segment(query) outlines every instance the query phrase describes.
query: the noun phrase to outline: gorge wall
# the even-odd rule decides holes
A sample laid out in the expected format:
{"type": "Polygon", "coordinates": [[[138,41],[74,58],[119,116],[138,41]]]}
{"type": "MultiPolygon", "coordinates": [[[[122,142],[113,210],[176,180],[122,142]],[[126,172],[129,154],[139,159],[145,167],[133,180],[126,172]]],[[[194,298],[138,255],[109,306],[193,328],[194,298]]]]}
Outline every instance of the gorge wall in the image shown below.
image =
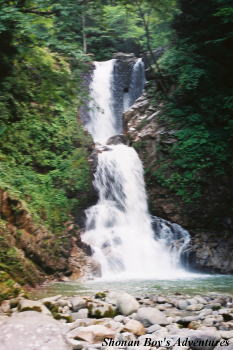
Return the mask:
{"type": "MultiPolygon", "coordinates": [[[[137,150],[144,165],[146,182],[150,208],[151,213],[170,221],[180,224],[190,232],[191,236],[191,240],[188,252],[188,262],[190,267],[203,271],[227,273],[233,273],[233,262],[231,257],[231,253],[233,248],[233,239],[231,231],[231,220],[223,215],[215,208],[219,206],[219,199],[218,192],[222,190],[216,187],[216,191],[209,191],[213,184],[209,183],[206,197],[201,206],[185,202],[177,195],[165,187],[160,185],[153,173],[158,169],[160,161],[166,153],[166,148],[176,142],[175,133],[166,127],[159,117],[162,114],[164,105],[162,101],[157,107],[152,106],[147,96],[143,94],[129,110],[124,113],[125,130],[130,144],[137,150]],[[214,220],[217,215],[222,219],[221,225],[216,225],[214,220]]],[[[222,205],[224,208],[224,201],[222,205]]]]}

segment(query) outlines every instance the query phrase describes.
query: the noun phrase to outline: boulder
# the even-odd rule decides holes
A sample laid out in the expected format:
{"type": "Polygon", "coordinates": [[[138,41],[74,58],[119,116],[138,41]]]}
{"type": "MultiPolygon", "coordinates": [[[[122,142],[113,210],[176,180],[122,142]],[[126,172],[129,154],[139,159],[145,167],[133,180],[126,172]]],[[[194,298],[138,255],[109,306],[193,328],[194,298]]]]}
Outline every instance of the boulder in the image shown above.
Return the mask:
{"type": "Polygon", "coordinates": [[[51,316],[51,313],[47,307],[40,302],[38,301],[34,301],[26,299],[21,299],[19,302],[18,306],[18,310],[21,312],[28,311],[35,311],[43,313],[45,315],[51,316]]]}
{"type": "Polygon", "coordinates": [[[73,297],[70,301],[72,306],[72,310],[75,312],[79,311],[81,309],[86,307],[86,300],[78,296],[73,297]]]}
{"type": "Polygon", "coordinates": [[[233,330],[229,331],[221,331],[220,334],[222,338],[227,339],[233,338],[233,330]]]}
{"type": "Polygon", "coordinates": [[[84,308],[86,309],[81,309],[77,312],[71,313],[71,316],[73,320],[82,319],[86,319],[88,316],[88,309],[84,308]]]}
{"type": "Polygon", "coordinates": [[[188,306],[189,305],[187,301],[185,300],[179,300],[176,305],[178,309],[182,310],[186,310],[186,309],[188,306]]]}
{"type": "Polygon", "coordinates": [[[162,312],[152,307],[141,307],[143,308],[139,308],[138,313],[137,311],[136,319],[142,322],[145,327],[149,327],[151,325],[157,324],[162,325],[166,325],[170,322],[167,321],[167,319],[162,312]]]}
{"type": "Polygon", "coordinates": [[[197,332],[195,335],[194,333],[190,336],[189,341],[190,341],[190,345],[189,345],[192,350],[201,350],[205,349],[206,350],[210,350],[214,349],[217,345],[219,340],[219,336],[217,334],[211,333],[211,334],[199,332],[197,330],[197,332]],[[205,345],[202,344],[204,343],[205,345]]]}
{"type": "Polygon", "coordinates": [[[142,323],[136,320],[131,320],[127,322],[123,330],[127,332],[130,332],[136,335],[136,336],[140,336],[146,334],[145,329],[142,323]]]}
{"type": "Polygon", "coordinates": [[[31,311],[26,311],[24,312],[15,314],[4,323],[1,325],[0,334],[0,349],[3,350],[69,350],[72,348],[68,344],[65,337],[65,326],[51,317],[39,312],[31,311]]]}
{"type": "Polygon", "coordinates": [[[106,298],[106,301],[117,306],[118,311],[122,314],[126,316],[127,316],[135,312],[139,309],[139,305],[140,306],[138,302],[134,297],[129,294],[125,292],[120,293],[114,292],[112,292],[108,294],[106,298]]]}
{"type": "Polygon", "coordinates": [[[116,316],[117,312],[117,307],[113,305],[106,302],[97,300],[93,300],[93,301],[87,303],[88,313],[89,317],[101,318],[106,317],[112,317],[116,316]]]}
{"type": "Polygon", "coordinates": [[[127,293],[121,293],[118,298],[117,305],[117,307],[120,313],[126,316],[130,315],[131,314],[139,309],[139,304],[137,300],[132,296],[127,293]]]}
{"type": "Polygon", "coordinates": [[[110,329],[102,325],[90,325],[92,326],[84,327],[80,327],[73,330],[68,333],[68,338],[72,338],[76,340],[82,340],[87,341],[87,342],[92,344],[100,342],[102,342],[104,338],[114,338],[116,333],[110,329]]]}

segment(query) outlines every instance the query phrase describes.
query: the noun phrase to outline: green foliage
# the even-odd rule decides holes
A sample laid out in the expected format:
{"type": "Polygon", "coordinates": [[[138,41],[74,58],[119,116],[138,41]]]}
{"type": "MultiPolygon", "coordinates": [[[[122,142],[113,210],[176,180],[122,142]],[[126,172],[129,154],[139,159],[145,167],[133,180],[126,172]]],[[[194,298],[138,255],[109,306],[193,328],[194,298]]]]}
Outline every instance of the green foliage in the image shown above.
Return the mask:
{"type": "MultiPolygon", "coordinates": [[[[174,28],[173,45],[160,60],[160,64],[166,75],[175,88],[170,95],[163,118],[164,122],[172,128],[177,141],[167,149],[167,153],[161,161],[160,167],[154,174],[162,184],[167,186],[188,202],[196,201],[200,203],[203,199],[210,184],[214,182],[216,187],[222,187],[222,194],[218,195],[227,197],[228,204],[232,205],[232,201],[226,193],[226,184],[232,173],[232,137],[233,133],[232,102],[233,75],[232,64],[233,56],[231,48],[233,37],[232,27],[228,24],[232,21],[232,9],[229,1],[213,0],[208,2],[179,0],[179,4],[181,12],[176,16],[173,24],[174,28]]],[[[215,192],[209,192],[207,196],[214,196],[215,192]]]]}
{"type": "MultiPolygon", "coordinates": [[[[0,5],[1,14],[0,41],[3,45],[2,59],[6,69],[4,74],[0,76],[0,106],[1,110],[0,137],[0,186],[17,195],[19,199],[26,199],[28,207],[35,217],[53,230],[58,231],[64,228],[64,223],[69,217],[71,213],[78,210],[83,205],[84,195],[90,185],[89,165],[87,159],[87,149],[91,143],[90,138],[86,135],[77,119],[77,110],[81,103],[83,94],[80,83],[81,74],[85,67],[83,53],[77,60],[75,51],[68,54],[66,49],[60,50],[50,43],[57,39],[58,32],[53,26],[57,19],[52,16],[47,16],[30,13],[30,9],[35,9],[39,12],[48,13],[55,10],[50,1],[36,1],[8,2],[0,5]]],[[[67,38],[59,42],[66,47],[67,38]]]]}

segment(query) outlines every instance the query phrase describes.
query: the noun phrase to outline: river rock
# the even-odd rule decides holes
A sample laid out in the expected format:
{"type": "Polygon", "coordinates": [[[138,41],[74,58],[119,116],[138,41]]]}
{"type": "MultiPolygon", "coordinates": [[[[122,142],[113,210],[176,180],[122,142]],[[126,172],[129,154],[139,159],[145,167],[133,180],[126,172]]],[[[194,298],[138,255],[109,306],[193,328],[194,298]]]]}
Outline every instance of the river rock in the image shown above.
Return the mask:
{"type": "Polygon", "coordinates": [[[112,292],[108,294],[106,298],[106,301],[112,304],[115,304],[120,313],[126,316],[127,316],[135,312],[139,309],[139,305],[140,306],[138,302],[134,297],[129,294],[125,292],[120,293],[114,292],[112,292]]]}
{"type": "Polygon", "coordinates": [[[146,329],[146,332],[149,334],[153,333],[161,329],[161,326],[157,324],[155,324],[151,326],[146,329]]]}
{"type": "Polygon", "coordinates": [[[187,301],[185,300],[178,300],[178,301],[176,305],[178,309],[182,310],[186,310],[186,309],[188,306],[189,305],[187,301]]]}
{"type": "Polygon", "coordinates": [[[166,325],[170,322],[167,321],[167,319],[162,312],[152,307],[141,307],[143,308],[139,308],[138,313],[137,311],[136,319],[142,322],[145,327],[149,327],[150,325],[157,324],[162,325],[166,325]]]}
{"type": "Polygon", "coordinates": [[[105,338],[114,338],[116,333],[108,328],[102,325],[90,325],[92,326],[84,327],[80,327],[73,330],[68,333],[68,337],[71,338],[78,340],[82,340],[87,341],[87,342],[92,344],[100,342],[105,338]]]}
{"type": "Polygon", "coordinates": [[[78,296],[74,297],[69,301],[71,301],[72,309],[75,312],[79,311],[81,309],[86,307],[86,300],[78,296]]]}
{"type": "Polygon", "coordinates": [[[5,350],[70,350],[71,346],[67,342],[65,338],[65,330],[64,325],[50,317],[39,312],[31,311],[26,311],[24,312],[15,314],[11,317],[3,324],[1,325],[0,334],[0,350],[5,350]]]}
{"type": "Polygon", "coordinates": [[[86,319],[88,316],[88,309],[84,308],[86,309],[81,309],[77,312],[71,313],[71,316],[73,320],[82,319],[86,319]]]}
{"type": "Polygon", "coordinates": [[[2,302],[0,306],[0,312],[7,313],[9,312],[11,307],[10,306],[10,302],[9,300],[6,300],[2,301],[2,302]]]}
{"type": "Polygon", "coordinates": [[[222,338],[227,339],[233,338],[233,330],[229,331],[221,331],[220,334],[222,338]]]}
{"type": "Polygon", "coordinates": [[[26,299],[21,299],[19,302],[18,306],[18,310],[21,312],[28,311],[35,311],[43,313],[45,315],[50,315],[51,317],[51,313],[47,307],[40,302],[38,301],[34,301],[26,299]]]}
{"type": "Polygon", "coordinates": [[[215,347],[214,350],[233,350],[233,343],[231,343],[227,346],[224,346],[220,345],[220,344],[215,347]]]}
{"type": "Polygon", "coordinates": [[[202,310],[204,306],[202,305],[204,304],[197,304],[199,303],[195,304],[196,303],[192,304],[188,306],[187,306],[186,310],[189,311],[198,311],[202,310]]]}
{"type": "Polygon", "coordinates": [[[123,330],[127,332],[130,332],[138,336],[144,335],[146,333],[145,330],[145,329],[142,323],[136,320],[131,320],[127,322],[123,330]]]}
{"type": "Polygon", "coordinates": [[[201,350],[205,349],[206,350],[210,350],[214,349],[217,345],[218,340],[219,342],[219,337],[217,334],[200,332],[197,331],[196,335],[194,332],[190,337],[189,339],[190,341],[190,348],[194,350],[201,350]],[[208,345],[204,345],[198,344],[199,341],[208,342],[208,345]]]}
{"type": "Polygon", "coordinates": [[[89,317],[103,318],[104,317],[112,317],[116,316],[117,312],[117,307],[113,305],[106,302],[97,300],[93,300],[93,301],[87,303],[88,313],[89,317]]]}

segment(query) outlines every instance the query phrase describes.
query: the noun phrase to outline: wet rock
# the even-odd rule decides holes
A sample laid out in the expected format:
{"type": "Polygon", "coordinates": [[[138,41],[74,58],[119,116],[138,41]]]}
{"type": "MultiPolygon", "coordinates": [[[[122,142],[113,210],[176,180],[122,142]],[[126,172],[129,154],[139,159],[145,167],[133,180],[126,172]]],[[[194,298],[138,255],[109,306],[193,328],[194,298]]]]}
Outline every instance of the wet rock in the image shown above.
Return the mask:
{"type": "Polygon", "coordinates": [[[72,338],[76,340],[82,340],[87,341],[87,342],[92,344],[100,342],[105,338],[114,338],[115,336],[115,332],[114,332],[108,328],[102,325],[90,325],[92,326],[84,327],[80,327],[69,332],[68,334],[68,338],[72,338]]]}
{"type": "Polygon", "coordinates": [[[11,317],[1,326],[0,339],[0,346],[1,350],[69,350],[73,348],[67,343],[65,336],[65,328],[61,323],[48,316],[38,312],[32,311],[27,311],[19,314],[15,314],[11,317]]]}
{"type": "Polygon", "coordinates": [[[136,320],[131,320],[127,322],[123,330],[127,332],[130,332],[138,336],[144,335],[145,333],[145,329],[142,323],[136,320]]]}
{"type": "Polygon", "coordinates": [[[126,139],[125,135],[121,134],[120,135],[116,135],[111,137],[108,139],[106,144],[108,145],[112,145],[125,144],[127,143],[127,139],[126,139]]]}
{"type": "Polygon", "coordinates": [[[156,324],[163,325],[167,325],[168,323],[167,319],[162,312],[154,308],[150,307],[143,307],[139,309],[136,316],[137,320],[141,321],[145,327],[156,324]]]}

